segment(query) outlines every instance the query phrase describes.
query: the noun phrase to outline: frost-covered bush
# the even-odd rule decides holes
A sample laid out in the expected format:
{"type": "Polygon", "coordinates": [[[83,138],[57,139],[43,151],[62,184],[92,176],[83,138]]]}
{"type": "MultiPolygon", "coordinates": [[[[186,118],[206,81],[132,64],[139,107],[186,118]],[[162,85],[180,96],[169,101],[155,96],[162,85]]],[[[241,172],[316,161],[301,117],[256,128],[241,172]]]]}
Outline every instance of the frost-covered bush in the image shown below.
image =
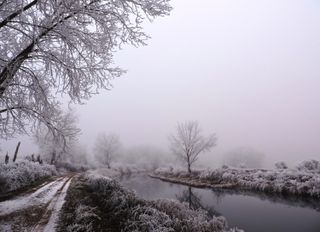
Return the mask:
{"type": "Polygon", "coordinates": [[[298,170],[307,171],[317,172],[320,173],[320,162],[316,160],[311,160],[307,161],[304,161],[297,165],[297,168],[298,170]]]}
{"type": "Polygon", "coordinates": [[[167,214],[160,211],[152,207],[148,206],[137,205],[130,210],[129,218],[124,224],[123,232],[138,232],[142,231],[165,232],[172,232],[176,231],[172,228],[173,226],[173,222],[167,214]]]}
{"type": "MultiPolygon", "coordinates": [[[[185,168],[176,166],[175,167],[171,166],[167,167],[161,167],[156,169],[153,173],[159,175],[177,174],[179,174],[181,178],[185,177],[186,178],[191,176],[190,173],[185,170],[185,168]]],[[[192,171],[192,175],[198,175],[203,172],[203,169],[197,170],[199,169],[193,169],[192,171]]]]}
{"type": "Polygon", "coordinates": [[[278,169],[288,169],[288,167],[286,163],[282,161],[280,162],[275,163],[275,167],[278,169]]]}
{"type": "Polygon", "coordinates": [[[202,183],[212,185],[219,184],[220,186],[235,187],[248,190],[261,191],[270,193],[289,194],[303,196],[308,196],[320,198],[320,166],[318,161],[311,160],[313,161],[306,161],[302,163],[295,169],[287,169],[285,164],[282,162],[278,163],[278,169],[274,170],[258,169],[225,168],[222,168],[214,170],[206,170],[199,173],[192,173],[189,177],[183,172],[158,172],[156,174],[172,180],[173,177],[178,183],[180,179],[183,183],[202,183]]]}
{"type": "Polygon", "coordinates": [[[187,205],[173,200],[162,199],[154,202],[154,206],[158,209],[164,212],[169,215],[173,222],[174,231],[225,231],[227,227],[226,221],[224,217],[216,217],[210,218],[205,211],[201,210],[193,210],[189,209],[187,205]]]}
{"type": "Polygon", "coordinates": [[[79,232],[81,231],[92,232],[94,231],[93,224],[94,220],[101,220],[101,219],[95,212],[95,208],[88,206],[80,204],[76,209],[75,212],[75,219],[73,223],[73,224],[67,226],[66,231],[69,232],[79,232]]]}
{"type": "Polygon", "coordinates": [[[228,230],[225,219],[222,217],[209,218],[203,211],[196,211],[189,209],[186,205],[173,201],[168,200],[148,201],[140,199],[131,191],[120,186],[118,182],[109,178],[97,175],[90,174],[86,176],[86,181],[89,187],[99,200],[100,210],[105,210],[105,213],[109,212],[109,220],[113,221],[124,232],[152,231],[153,232],[191,232],[195,231],[210,232],[241,231],[239,230],[228,230]]]}
{"type": "Polygon", "coordinates": [[[85,164],[74,163],[66,162],[62,162],[58,161],[60,162],[56,162],[55,166],[60,172],[61,168],[63,170],[74,172],[81,172],[86,171],[90,169],[90,166],[85,164]]]}
{"type": "Polygon", "coordinates": [[[141,168],[134,164],[124,164],[115,162],[112,166],[111,168],[120,174],[120,176],[125,175],[129,175],[133,173],[137,173],[147,171],[146,169],[141,168]]]}
{"type": "Polygon", "coordinates": [[[45,164],[40,165],[39,163],[30,162],[30,161],[25,160],[23,161],[18,161],[14,163],[4,164],[0,164],[0,193],[16,190],[29,185],[36,181],[58,174],[54,166],[45,164]]]}

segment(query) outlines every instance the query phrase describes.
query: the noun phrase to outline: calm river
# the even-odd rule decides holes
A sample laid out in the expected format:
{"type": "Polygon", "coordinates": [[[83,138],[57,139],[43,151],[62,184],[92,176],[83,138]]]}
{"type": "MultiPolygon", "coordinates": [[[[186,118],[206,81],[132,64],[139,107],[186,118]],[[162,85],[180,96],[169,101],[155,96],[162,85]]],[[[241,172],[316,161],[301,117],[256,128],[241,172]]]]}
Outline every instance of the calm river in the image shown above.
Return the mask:
{"type": "Polygon", "coordinates": [[[153,200],[163,198],[176,199],[180,201],[188,202],[189,206],[193,208],[202,208],[212,215],[221,215],[227,218],[228,223],[230,227],[237,227],[243,229],[247,232],[320,232],[320,215],[319,202],[311,202],[294,199],[285,199],[278,197],[271,197],[263,194],[239,193],[228,191],[220,191],[218,192],[206,189],[193,188],[181,185],[168,183],[155,179],[153,179],[145,175],[132,175],[119,179],[123,186],[135,190],[139,197],[149,200],[153,200]]]}

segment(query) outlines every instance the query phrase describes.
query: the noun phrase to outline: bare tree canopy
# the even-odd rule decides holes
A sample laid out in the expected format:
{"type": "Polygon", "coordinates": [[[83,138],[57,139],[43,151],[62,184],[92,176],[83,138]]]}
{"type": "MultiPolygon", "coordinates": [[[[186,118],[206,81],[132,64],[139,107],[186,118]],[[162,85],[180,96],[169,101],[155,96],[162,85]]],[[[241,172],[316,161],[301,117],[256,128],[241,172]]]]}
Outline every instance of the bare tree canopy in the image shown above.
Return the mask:
{"type": "Polygon", "coordinates": [[[121,148],[121,143],[119,137],[115,134],[111,134],[107,135],[103,133],[98,136],[96,141],[95,148],[95,152],[97,160],[108,167],[109,168],[111,167],[111,163],[121,148]]]}
{"type": "Polygon", "coordinates": [[[198,122],[194,121],[191,121],[183,123],[178,123],[176,134],[169,137],[171,150],[180,158],[186,163],[188,168],[188,172],[191,172],[191,167],[198,159],[199,155],[203,152],[210,151],[216,144],[217,137],[213,134],[207,137],[202,136],[201,133],[198,122]]]}
{"type": "Polygon", "coordinates": [[[77,126],[77,117],[73,112],[69,110],[69,111],[65,113],[60,110],[59,119],[55,130],[48,130],[48,128],[43,126],[38,128],[35,135],[35,140],[42,154],[44,155],[48,162],[50,162],[53,164],[58,160],[64,159],[63,155],[69,153],[71,148],[73,144],[77,139],[80,132],[80,130],[77,126]]]}
{"type": "Polygon", "coordinates": [[[97,93],[99,89],[110,89],[110,79],[122,75],[123,70],[113,65],[113,53],[124,44],[131,44],[135,46],[142,45],[148,37],[142,30],[142,23],[145,18],[151,19],[157,16],[167,15],[170,11],[169,0],[115,0],[111,1],[103,0],[5,0],[0,2],[0,137],[7,138],[17,133],[25,133],[39,124],[44,124],[53,131],[59,118],[56,111],[60,104],[56,99],[57,94],[63,95],[68,94],[72,102],[80,103],[97,93]]]}

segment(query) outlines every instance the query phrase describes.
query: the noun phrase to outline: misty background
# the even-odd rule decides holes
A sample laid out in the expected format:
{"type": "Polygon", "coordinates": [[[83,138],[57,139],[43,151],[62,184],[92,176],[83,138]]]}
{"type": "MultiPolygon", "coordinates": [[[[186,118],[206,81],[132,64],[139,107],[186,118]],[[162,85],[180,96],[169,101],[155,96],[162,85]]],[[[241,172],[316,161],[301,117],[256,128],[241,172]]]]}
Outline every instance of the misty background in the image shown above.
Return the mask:
{"type": "MultiPolygon", "coordinates": [[[[159,19],[144,25],[145,31],[153,38],[148,41],[148,46],[137,48],[125,47],[115,55],[115,63],[129,72],[113,81],[114,88],[110,91],[103,91],[83,105],[73,107],[79,117],[79,127],[83,130],[79,142],[90,152],[99,133],[104,132],[118,134],[123,145],[128,148],[139,146],[154,146],[168,152],[168,136],[175,131],[177,122],[197,119],[205,134],[216,133],[218,138],[217,145],[210,153],[201,155],[199,163],[211,166],[220,165],[226,155],[238,147],[248,147],[264,154],[264,166],[269,167],[276,161],[285,160],[291,165],[301,160],[320,159],[320,108],[319,103],[320,89],[320,2],[316,0],[259,0],[224,0],[212,1],[172,0],[174,9],[169,17],[159,19]]],[[[30,154],[37,149],[35,145],[27,136],[9,141],[1,142],[2,153],[8,151],[12,154],[18,140],[22,140],[21,153],[30,154]]]]}

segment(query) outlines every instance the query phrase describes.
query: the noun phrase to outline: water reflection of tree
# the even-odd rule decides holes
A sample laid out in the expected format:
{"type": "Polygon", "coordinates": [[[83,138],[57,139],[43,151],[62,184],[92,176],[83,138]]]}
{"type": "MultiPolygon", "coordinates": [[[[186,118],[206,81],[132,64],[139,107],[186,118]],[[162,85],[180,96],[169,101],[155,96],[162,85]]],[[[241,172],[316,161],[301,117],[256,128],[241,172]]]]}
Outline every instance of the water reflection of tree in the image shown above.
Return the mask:
{"type": "Polygon", "coordinates": [[[216,200],[216,204],[220,204],[225,196],[226,195],[225,192],[217,190],[211,190],[215,200],[216,200]]]}
{"type": "Polygon", "coordinates": [[[186,189],[181,192],[181,194],[176,195],[176,198],[181,202],[186,202],[188,205],[190,209],[196,210],[200,209],[206,211],[207,213],[210,217],[215,216],[220,216],[221,214],[215,210],[213,206],[205,205],[201,202],[201,197],[197,194],[194,192],[193,192],[191,187],[187,187],[186,189]]]}

